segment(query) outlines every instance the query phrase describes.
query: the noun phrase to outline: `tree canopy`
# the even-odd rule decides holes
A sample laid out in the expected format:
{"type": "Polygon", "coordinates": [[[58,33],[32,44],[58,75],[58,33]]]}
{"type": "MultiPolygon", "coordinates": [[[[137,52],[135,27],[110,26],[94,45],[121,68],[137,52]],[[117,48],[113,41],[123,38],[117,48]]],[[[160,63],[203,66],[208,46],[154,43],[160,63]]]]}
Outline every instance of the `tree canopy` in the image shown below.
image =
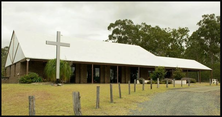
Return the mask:
{"type": "MultiPolygon", "coordinates": [[[[200,27],[189,36],[189,29],[186,27],[178,27],[177,29],[171,28],[161,28],[158,26],[152,26],[147,24],[143,22],[140,24],[134,24],[133,21],[129,19],[117,20],[113,23],[108,26],[108,30],[113,32],[107,37],[109,38],[105,41],[111,41],[115,43],[122,43],[127,44],[138,45],[142,47],[152,53],[158,56],[174,57],[181,58],[193,59],[213,69],[214,70],[213,74],[214,78],[220,79],[220,16],[215,16],[215,14],[203,14],[202,19],[196,24],[200,27]]],[[[205,75],[204,77],[210,77],[205,75]]],[[[205,72],[202,73],[205,74],[205,72]]]]}

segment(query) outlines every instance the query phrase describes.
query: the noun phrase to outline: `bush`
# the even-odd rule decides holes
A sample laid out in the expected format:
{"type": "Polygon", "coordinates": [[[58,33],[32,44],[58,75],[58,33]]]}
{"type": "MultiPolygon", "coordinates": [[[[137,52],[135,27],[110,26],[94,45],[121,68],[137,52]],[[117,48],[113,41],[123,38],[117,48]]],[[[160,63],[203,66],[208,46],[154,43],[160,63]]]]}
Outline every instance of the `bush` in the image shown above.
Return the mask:
{"type": "Polygon", "coordinates": [[[175,78],[177,80],[181,80],[181,77],[182,79],[185,75],[185,73],[183,73],[182,69],[178,68],[177,68],[176,69],[173,73],[173,78],[175,78]]]}
{"type": "Polygon", "coordinates": [[[138,78],[137,80],[139,80],[140,84],[143,84],[143,81],[146,79],[142,78],[138,78]]]}
{"type": "MultiPolygon", "coordinates": [[[[153,80],[152,79],[152,84],[157,84],[157,81],[153,80]]],[[[150,84],[150,82],[147,82],[147,84],[150,84]]]]}
{"type": "Polygon", "coordinates": [[[166,72],[164,67],[158,66],[159,67],[155,67],[155,71],[153,73],[152,72],[150,77],[154,80],[158,80],[156,79],[159,78],[159,80],[163,79],[167,72],[166,72]]]}
{"type": "Polygon", "coordinates": [[[196,83],[196,80],[192,78],[190,79],[190,83],[196,83]]]}
{"type": "Polygon", "coordinates": [[[33,72],[30,72],[29,74],[21,77],[19,81],[21,83],[27,83],[40,82],[43,80],[41,79],[43,78],[39,77],[39,75],[33,72]]]}
{"type": "MultiPolygon", "coordinates": [[[[166,80],[162,80],[161,79],[160,84],[166,84],[166,80]]],[[[172,84],[172,80],[169,79],[168,82],[168,84],[172,84]]]]}

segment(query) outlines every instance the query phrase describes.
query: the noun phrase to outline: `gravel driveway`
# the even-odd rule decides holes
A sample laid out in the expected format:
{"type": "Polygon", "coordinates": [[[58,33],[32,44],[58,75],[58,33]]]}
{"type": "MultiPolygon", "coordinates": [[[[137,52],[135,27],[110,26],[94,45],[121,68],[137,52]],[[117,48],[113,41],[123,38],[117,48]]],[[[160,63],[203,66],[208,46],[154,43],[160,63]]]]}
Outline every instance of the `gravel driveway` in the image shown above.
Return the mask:
{"type": "Polygon", "coordinates": [[[141,103],[138,104],[138,106],[137,110],[130,110],[129,116],[130,115],[220,115],[220,86],[204,86],[202,87],[186,88],[178,89],[176,88],[163,93],[159,93],[150,98],[152,99],[151,100],[141,103]]]}

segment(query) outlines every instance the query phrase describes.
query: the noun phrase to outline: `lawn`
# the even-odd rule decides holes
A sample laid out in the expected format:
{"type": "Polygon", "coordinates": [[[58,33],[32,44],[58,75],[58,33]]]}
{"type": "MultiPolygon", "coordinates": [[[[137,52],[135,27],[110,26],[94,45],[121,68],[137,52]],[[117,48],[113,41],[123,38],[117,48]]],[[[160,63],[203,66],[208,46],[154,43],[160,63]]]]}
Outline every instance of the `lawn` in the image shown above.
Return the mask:
{"type": "MultiPolygon", "coordinates": [[[[35,96],[35,111],[36,115],[74,115],[73,107],[72,92],[76,91],[80,92],[81,100],[81,109],[82,115],[127,115],[130,109],[137,109],[137,103],[147,100],[156,93],[164,92],[174,87],[170,83],[167,89],[165,84],[160,84],[160,87],[158,89],[156,84],[153,84],[153,88],[150,90],[150,84],[145,84],[145,89],[146,90],[142,91],[142,84],[137,84],[135,93],[134,90],[133,84],[131,84],[131,95],[128,94],[128,84],[121,84],[122,98],[119,98],[118,84],[113,84],[113,99],[114,103],[110,103],[110,84],[65,84],[61,86],[57,86],[34,84],[2,84],[2,89],[1,87],[2,93],[2,115],[28,115],[29,113],[28,106],[29,108],[28,96],[35,96]],[[96,86],[100,86],[100,108],[96,110],[96,86]]],[[[191,87],[205,86],[209,86],[209,83],[196,83],[191,85],[191,87]]],[[[182,88],[189,88],[186,84],[182,88]]],[[[176,88],[181,88],[180,85],[176,85],[176,88]]],[[[215,84],[211,86],[216,86],[215,84]]]]}

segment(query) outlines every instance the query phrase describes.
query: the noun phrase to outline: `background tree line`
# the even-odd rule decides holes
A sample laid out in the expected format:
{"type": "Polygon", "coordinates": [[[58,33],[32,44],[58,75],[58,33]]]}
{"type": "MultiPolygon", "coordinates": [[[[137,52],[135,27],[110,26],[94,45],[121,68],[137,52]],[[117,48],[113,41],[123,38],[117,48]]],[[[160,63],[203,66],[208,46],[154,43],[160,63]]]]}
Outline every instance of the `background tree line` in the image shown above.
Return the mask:
{"type": "MultiPolygon", "coordinates": [[[[152,26],[145,23],[138,24],[134,24],[132,20],[129,19],[117,20],[113,23],[108,26],[108,30],[112,31],[112,32],[105,41],[111,41],[117,43],[122,43],[127,44],[138,45],[158,56],[174,57],[181,58],[193,59],[213,69],[213,78],[220,79],[220,16],[215,16],[215,14],[206,14],[202,16],[202,19],[196,24],[200,27],[189,36],[189,30],[187,27],[175,29],[167,28],[161,28],[158,26],[152,26]]],[[[4,68],[9,47],[7,46],[1,49],[1,60],[2,58],[1,64],[2,68],[1,73],[3,77],[5,74],[5,70],[4,68]]],[[[209,72],[201,72],[202,81],[207,81],[210,76],[209,72]]],[[[188,73],[189,77],[197,77],[197,73],[188,73]]]]}
{"type": "MultiPolygon", "coordinates": [[[[109,37],[106,41],[110,41],[116,43],[122,43],[127,44],[138,45],[158,56],[173,57],[191,59],[193,59],[213,69],[213,78],[220,79],[220,16],[215,16],[215,14],[206,14],[202,15],[202,19],[196,24],[200,27],[189,36],[189,30],[187,27],[175,29],[169,28],[161,28],[158,26],[152,26],[145,23],[138,24],[134,24],[132,20],[129,19],[117,20],[113,23],[108,26],[108,30],[113,32],[107,37],[109,37]]],[[[209,70],[208,72],[201,72],[201,81],[207,81],[210,76],[209,70]]],[[[188,73],[189,77],[197,77],[197,73],[188,73]]]]}

